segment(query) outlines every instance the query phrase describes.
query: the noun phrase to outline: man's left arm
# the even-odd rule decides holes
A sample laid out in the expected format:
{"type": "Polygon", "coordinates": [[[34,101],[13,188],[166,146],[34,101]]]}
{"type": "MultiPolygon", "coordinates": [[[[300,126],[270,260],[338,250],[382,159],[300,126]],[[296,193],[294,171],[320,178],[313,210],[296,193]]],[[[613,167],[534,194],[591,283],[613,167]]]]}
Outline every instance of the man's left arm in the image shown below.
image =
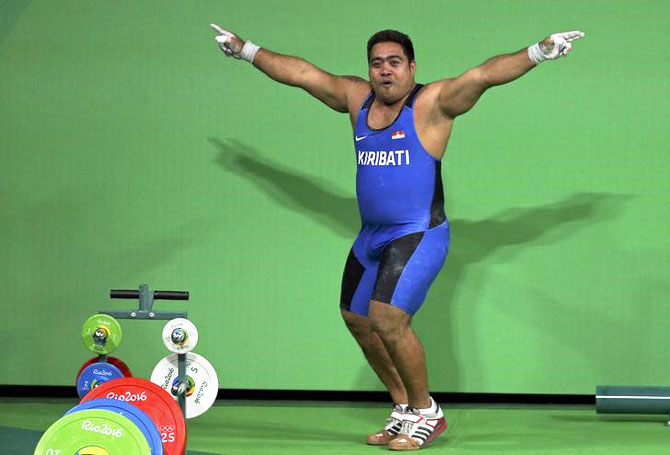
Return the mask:
{"type": "Polygon", "coordinates": [[[583,37],[584,33],[579,31],[552,34],[540,42],[514,53],[500,55],[490,58],[482,64],[469,70],[457,78],[440,81],[438,103],[441,110],[447,117],[452,118],[465,113],[472,108],[487,89],[513,81],[526,73],[543,61],[556,59],[562,56],[566,56],[572,48],[572,41],[583,37]]]}

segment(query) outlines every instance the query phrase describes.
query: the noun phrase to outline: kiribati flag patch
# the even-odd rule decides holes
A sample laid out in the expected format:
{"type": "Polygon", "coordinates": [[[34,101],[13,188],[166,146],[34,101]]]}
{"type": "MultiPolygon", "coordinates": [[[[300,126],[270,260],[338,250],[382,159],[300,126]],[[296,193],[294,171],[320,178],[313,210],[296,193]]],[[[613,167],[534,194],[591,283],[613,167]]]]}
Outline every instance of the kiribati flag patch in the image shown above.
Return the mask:
{"type": "Polygon", "coordinates": [[[405,131],[403,130],[397,130],[393,132],[392,131],[391,138],[394,139],[400,139],[405,138],[405,131]]]}

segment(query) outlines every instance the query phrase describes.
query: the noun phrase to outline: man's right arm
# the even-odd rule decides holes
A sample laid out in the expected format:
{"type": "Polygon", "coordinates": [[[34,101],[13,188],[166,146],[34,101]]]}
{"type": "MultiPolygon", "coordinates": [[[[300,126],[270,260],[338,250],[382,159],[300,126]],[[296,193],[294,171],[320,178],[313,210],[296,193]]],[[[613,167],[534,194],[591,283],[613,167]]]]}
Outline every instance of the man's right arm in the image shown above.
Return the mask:
{"type": "Polygon", "coordinates": [[[257,52],[253,65],[271,78],[281,83],[302,88],[315,97],[336,111],[344,113],[349,112],[348,94],[355,90],[354,86],[367,83],[362,79],[351,76],[337,76],[329,73],[301,58],[279,54],[263,48],[257,52]]]}
{"type": "Polygon", "coordinates": [[[216,39],[224,53],[235,58],[248,60],[257,68],[274,80],[287,85],[300,87],[336,111],[346,113],[359,101],[351,99],[360,97],[360,93],[369,93],[369,85],[367,81],[353,76],[338,76],[328,73],[302,58],[280,54],[264,48],[259,48],[251,43],[243,40],[233,33],[212,24],[212,28],[219,34],[216,39]]]}

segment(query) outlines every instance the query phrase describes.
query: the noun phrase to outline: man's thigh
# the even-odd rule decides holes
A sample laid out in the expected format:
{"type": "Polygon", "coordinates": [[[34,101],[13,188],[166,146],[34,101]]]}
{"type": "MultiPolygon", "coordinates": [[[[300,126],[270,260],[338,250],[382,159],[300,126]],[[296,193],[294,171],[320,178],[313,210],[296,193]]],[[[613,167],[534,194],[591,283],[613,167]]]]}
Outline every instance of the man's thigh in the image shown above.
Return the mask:
{"type": "Polygon", "coordinates": [[[404,311],[411,316],[415,314],[422,304],[429,288],[443,265],[447,255],[449,243],[449,225],[445,223],[426,231],[406,235],[390,242],[385,248],[382,254],[371,298],[377,301],[387,303],[404,311]]]}

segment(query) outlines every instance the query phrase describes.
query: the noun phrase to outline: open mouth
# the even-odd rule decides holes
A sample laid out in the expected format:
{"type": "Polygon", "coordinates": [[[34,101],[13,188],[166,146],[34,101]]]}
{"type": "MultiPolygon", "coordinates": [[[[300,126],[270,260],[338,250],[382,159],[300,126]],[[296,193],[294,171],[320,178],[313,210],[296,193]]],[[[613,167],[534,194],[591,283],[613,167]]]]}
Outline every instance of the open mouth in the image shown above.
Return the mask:
{"type": "Polygon", "coordinates": [[[386,81],[382,81],[381,86],[382,84],[382,87],[388,88],[392,86],[392,81],[388,81],[388,80],[386,81]]]}

